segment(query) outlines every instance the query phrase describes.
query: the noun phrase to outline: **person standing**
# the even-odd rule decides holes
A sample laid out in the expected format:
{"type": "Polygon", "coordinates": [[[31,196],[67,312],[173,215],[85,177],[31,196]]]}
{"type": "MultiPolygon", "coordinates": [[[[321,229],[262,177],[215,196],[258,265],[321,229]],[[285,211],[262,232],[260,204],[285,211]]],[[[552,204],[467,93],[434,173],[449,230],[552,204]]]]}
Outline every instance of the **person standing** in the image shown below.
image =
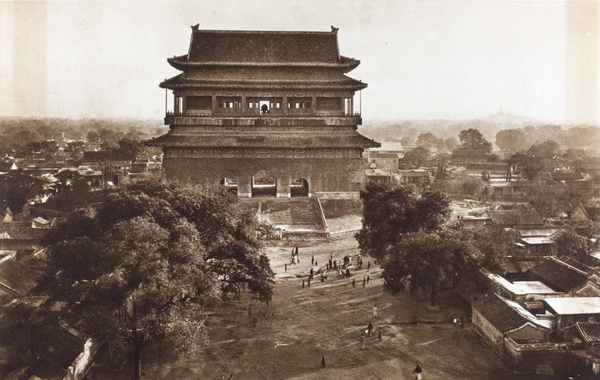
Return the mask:
{"type": "Polygon", "coordinates": [[[322,358],[321,363],[322,367],[325,367],[326,365],[325,359],[323,355],[322,354],[322,358]]]}
{"type": "Polygon", "coordinates": [[[353,278],[352,282],[352,286],[355,287],[355,279],[353,278]]]}
{"type": "Polygon", "coordinates": [[[314,265],[314,260],[315,262],[314,258],[314,254],[311,259],[311,265],[314,265]]]}
{"type": "Polygon", "coordinates": [[[376,305],[374,305],[372,311],[374,319],[375,318],[379,317],[378,316],[378,310],[376,305]]]}
{"type": "Polygon", "coordinates": [[[305,288],[305,280],[303,280],[302,283],[302,288],[305,288]]]}
{"type": "Polygon", "coordinates": [[[284,269],[287,274],[287,263],[284,264],[284,269]]]}
{"type": "Polygon", "coordinates": [[[364,334],[361,334],[360,340],[361,344],[361,350],[364,350],[365,346],[365,339],[366,341],[364,334]]]}
{"type": "Polygon", "coordinates": [[[295,249],[295,255],[297,256],[299,252],[298,246],[296,246],[295,249]]]}
{"type": "Polygon", "coordinates": [[[373,334],[374,326],[373,328],[372,322],[369,322],[368,326],[367,327],[367,333],[370,338],[373,334]]]}
{"type": "Polygon", "coordinates": [[[421,367],[420,366],[418,362],[417,365],[415,369],[413,371],[416,375],[415,380],[421,380],[422,378],[422,372],[423,372],[421,367]]]}
{"type": "Polygon", "coordinates": [[[366,277],[363,277],[363,289],[366,285],[366,277]]]}
{"type": "Polygon", "coordinates": [[[379,341],[382,341],[382,329],[380,326],[378,330],[378,334],[377,336],[379,341]]]}

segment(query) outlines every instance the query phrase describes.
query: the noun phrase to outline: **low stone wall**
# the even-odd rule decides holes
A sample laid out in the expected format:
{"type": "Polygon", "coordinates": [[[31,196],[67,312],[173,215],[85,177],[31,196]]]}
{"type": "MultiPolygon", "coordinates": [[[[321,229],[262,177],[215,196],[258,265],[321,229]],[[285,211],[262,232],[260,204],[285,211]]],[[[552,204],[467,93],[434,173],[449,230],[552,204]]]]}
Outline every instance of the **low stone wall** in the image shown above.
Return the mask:
{"type": "Polygon", "coordinates": [[[352,229],[350,230],[338,231],[334,232],[330,232],[330,239],[333,240],[341,240],[354,237],[356,233],[357,233],[362,229],[352,229]]]}
{"type": "Polygon", "coordinates": [[[577,362],[576,358],[569,349],[567,345],[563,343],[543,343],[521,344],[517,343],[509,337],[505,337],[504,344],[504,352],[503,359],[504,363],[514,371],[518,373],[534,373],[550,375],[568,373],[573,369],[577,362]]]}
{"type": "Polygon", "coordinates": [[[325,231],[282,231],[281,233],[282,239],[289,240],[300,239],[321,240],[319,239],[325,240],[329,240],[329,233],[325,231]]]}

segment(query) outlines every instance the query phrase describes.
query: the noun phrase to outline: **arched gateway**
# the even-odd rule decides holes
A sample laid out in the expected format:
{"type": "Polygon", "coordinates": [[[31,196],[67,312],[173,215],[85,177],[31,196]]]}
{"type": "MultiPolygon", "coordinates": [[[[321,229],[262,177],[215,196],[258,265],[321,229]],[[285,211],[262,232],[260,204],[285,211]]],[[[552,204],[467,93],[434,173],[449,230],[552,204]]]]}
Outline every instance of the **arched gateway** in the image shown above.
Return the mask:
{"type": "Polygon", "coordinates": [[[173,112],[167,112],[164,123],[170,126],[170,132],[151,141],[149,145],[164,148],[163,175],[165,180],[213,186],[225,178],[236,180],[222,183],[240,196],[247,197],[266,194],[279,197],[306,196],[315,192],[358,191],[365,180],[361,156],[364,149],[380,145],[356,132],[362,121],[354,100],[356,92],[366,88],[366,84],[343,75],[359,65],[360,61],[339,55],[336,28],[329,32],[199,31],[196,26],[193,30],[188,54],[169,58],[167,62],[184,73],[160,83],[161,87],[173,92],[173,112]],[[269,172],[272,182],[258,181],[256,174],[262,171],[269,172]]]}

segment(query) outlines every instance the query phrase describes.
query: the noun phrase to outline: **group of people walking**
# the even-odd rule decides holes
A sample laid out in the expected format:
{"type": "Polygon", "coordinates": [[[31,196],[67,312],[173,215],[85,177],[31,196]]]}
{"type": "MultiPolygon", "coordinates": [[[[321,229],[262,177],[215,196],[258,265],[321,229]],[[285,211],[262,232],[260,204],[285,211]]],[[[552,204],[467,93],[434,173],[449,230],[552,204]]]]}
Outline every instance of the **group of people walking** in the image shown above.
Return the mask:
{"type": "MultiPolygon", "coordinates": [[[[357,270],[362,269],[363,259],[358,254],[354,261],[352,256],[346,255],[339,261],[333,259],[333,253],[330,253],[330,257],[326,261],[326,269],[331,270],[335,269],[340,275],[346,278],[351,277],[349,266],[355,261],[357,270]]],[[[378,341],[383,341],[383,329],[380,325],[376,331],[372,321],[369,321],[368,325],[360,337],[360,349],[365,350],[367,339],[376,336],[378,341]]],[[[320,275],[320,281],[323,282],[327,277],[323,274],[318,267],[318,262],[313,255],[311,258],[311,266],[308,277],[302,280],[302,288],[311,286],[311,281],[317,273],[320,275]],[[315,266],[318,269],[315,271],[315,266]]],[[[299,264],[299,249],[297,245],[291,251],[290,264],[299,264]]],[[[421,380],[423,371],[418,362],[413,372],[416,380],[421,380]]],[[[379,311],[377,305],[373,305],[371,310],[373,319],[379,318],[379,311]]],[[[365,274],[362,279],[362,286],[364,287],[371,281],[370,274],[365,274]]],[[[325,368],[325,359],[322,355],[321,362],[321,366],[325,368]]],[[[462,321],[456,318],[455,323],[458,327],[462,321]]],[[[352,286],[356,287],[356,279],[352,278],[352,286]]],[[[371,265],[368,261],[366,269],[371,270],[371,265]]],[[[287,273],[287,262],[284,269],[287,273]]]]}

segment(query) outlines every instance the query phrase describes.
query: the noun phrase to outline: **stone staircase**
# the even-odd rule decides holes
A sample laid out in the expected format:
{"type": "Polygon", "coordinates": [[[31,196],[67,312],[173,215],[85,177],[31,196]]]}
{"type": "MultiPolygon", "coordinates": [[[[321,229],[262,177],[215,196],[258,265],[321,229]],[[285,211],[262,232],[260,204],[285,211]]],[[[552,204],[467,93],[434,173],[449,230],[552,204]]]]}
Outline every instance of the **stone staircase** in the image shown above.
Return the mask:
{"type": "Polygon", "coordinates": [[[255,210],[262,220],[268,221],[276,227],[281,229],[284,238],[327,238],[327,233],[319,205],[315,198],[240,198],[240,202],[243,207],[255,210]]]}

